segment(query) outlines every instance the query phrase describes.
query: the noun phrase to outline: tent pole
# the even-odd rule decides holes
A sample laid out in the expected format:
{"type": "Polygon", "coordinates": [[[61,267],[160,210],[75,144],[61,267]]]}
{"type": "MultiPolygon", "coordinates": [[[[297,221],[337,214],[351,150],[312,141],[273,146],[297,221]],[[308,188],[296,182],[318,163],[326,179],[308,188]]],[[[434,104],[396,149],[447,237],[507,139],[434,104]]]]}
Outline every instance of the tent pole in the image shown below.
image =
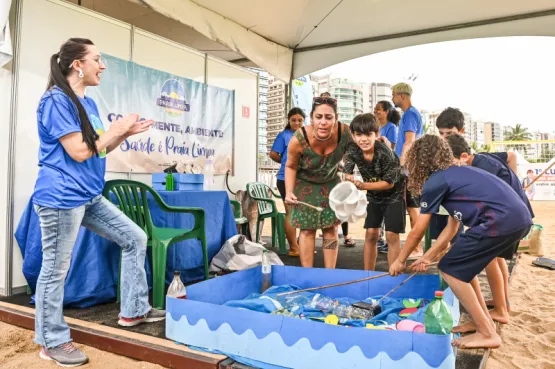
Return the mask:
{"type": "Polygon", "coordinates": [[[11,296],[13,291],[13,260],[14,238],[14,203],[15,181],[15,161],[16,139],[18,96],[18,88],[20,65],[21,33],[22,31],[22,16],[23,0],[14,0],[15,12],[14,42],[13,53],[12,81],[11,92],[11,98],[7,163],[8,163],[7,180],[6,217],[5,262],[6,269],[5,272],[5,296],[11,296]]]}

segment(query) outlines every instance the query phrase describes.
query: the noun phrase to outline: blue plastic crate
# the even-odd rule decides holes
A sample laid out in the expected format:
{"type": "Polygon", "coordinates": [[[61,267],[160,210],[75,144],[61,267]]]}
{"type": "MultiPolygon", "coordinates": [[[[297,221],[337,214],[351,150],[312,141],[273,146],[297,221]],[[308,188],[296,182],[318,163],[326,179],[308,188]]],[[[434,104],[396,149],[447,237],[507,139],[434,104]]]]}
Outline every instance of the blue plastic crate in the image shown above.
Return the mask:
{"type": "MultiPolygon", "coordinates": [[[[174,190],[179,191],[203,191],[204,175],[202,174],[195,174],[173,173],[174,179],[174,190]]],[[[165,182],[166,184],[166,173],[153,173],[152,176],[152,187],[156,190],[160,191],[166,189],[165,182]]]]}

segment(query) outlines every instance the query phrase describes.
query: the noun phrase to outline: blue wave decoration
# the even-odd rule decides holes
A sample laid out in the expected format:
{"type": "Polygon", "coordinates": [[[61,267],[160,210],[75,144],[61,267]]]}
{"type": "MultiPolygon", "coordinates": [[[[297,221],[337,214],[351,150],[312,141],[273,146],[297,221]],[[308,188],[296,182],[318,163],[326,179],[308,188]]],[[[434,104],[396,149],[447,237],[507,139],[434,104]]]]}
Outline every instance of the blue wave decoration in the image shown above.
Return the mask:
{"type": "MultiPolygon", "coordinates": [[[[210,348],[246,357],[263,362],[290,368],[310,369],[315,368],[351,369],[368,368],[391,369],[455,369],[455,357],[452,352],[437,365],[430,365],[417,353],[413,351],[406,352],[403,356],[397,359],[392,358],[385,352],[379,352],[370,358],[365,355],[359,346],[353,346],[345,351],[340,351],[334,343],[329,342],[316,350],[307,338],[302,338],[292,345],[287,345],[278,332],[272,332],[262,338],[257,337],[251,329],[247,329],[242,334],[237,334],[228,323],[221,324],[214,332],[205,319],[198,319],[195,324],[191,324],[186,316],[182,316],[177,322],[168,312],[167,316],[166,331],[167,337],[181,343],[210,348]]],[[[342,327],[351,334],[358,330],[365,331],[361,329],[351,329],[342,327]]],[[[289,320],[299,322],[298,320],[282,318],[284,323],[289,320]]],[[[390,341],[390,347],[397,345],[390,341]]],[[[377,343],[373,341],[370,345],[377,343]]]]}
{"type": "MultiPolygon", "coordinates": [[[[223,325],[227,325],[237,337],[249,331],[255,340],[263,340],[271,334],[277,334],[283,344],[289,347],[295,347],[301,339],[306,341],[312,351],[322,350],[328,344],[333,344],[336,352],[340,354],[349,351],[356,346],[367,359],[375,357],[385,352],[391,360],[398,361],[411,352],[416,352],[431,367],[438,367],[449,356],[453,354],[450,336],[446,336],[416,333],[403,331],[392,331],[372,330],[329,325],[311,321],[292,318],[188,300],[182,300],[167,298],[168,319],[166,329],[168,338],[177,339],[168,333],[172,328],[172,322],[177,322],[186,317],[189,326],[194,326],[203,321],[212,336],[217,336],[217,332],[223,325]],[[359,346],[361,342],[366,343],[359,346]]],[[[218,346],[206,346],[190,341],[180,341],[180,342],[213,349],[226,350],[218,346]]]]}

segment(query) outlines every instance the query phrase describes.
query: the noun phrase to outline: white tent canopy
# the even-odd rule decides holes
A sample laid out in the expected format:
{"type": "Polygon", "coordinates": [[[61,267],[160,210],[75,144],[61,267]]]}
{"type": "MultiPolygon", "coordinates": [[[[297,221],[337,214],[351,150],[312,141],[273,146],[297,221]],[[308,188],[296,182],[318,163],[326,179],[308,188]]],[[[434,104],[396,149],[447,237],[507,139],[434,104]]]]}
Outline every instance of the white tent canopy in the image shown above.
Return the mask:
{"type": "Polygon", "coordinates": [[[477,0],[395,0],[292,0],[270,1],[250,0],[73,0],[74,2],[156,33],[160,34],[211,54],[223,55],[225,59],[241,64],[255,64],[286,82],[291,76],[298,77],[343,61],[387,50],[434,42],[485,37],[518,36],[555,36],[555,4],[553,0],[508,1],[504,0],[490,0],[486,2],[477,0]],[[177,23],[186,27],[180,28],[177,23]]]}

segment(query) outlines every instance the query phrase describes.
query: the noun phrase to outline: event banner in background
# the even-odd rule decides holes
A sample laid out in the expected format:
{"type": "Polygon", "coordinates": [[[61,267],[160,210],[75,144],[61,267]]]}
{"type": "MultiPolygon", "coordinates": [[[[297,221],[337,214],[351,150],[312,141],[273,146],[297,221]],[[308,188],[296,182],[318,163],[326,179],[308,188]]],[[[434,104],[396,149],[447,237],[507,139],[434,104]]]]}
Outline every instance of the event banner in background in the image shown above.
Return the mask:
{"type": "Polygon", "coordinates": [[[87,95],[93,98],[97,104],[105,129],[109,129],[111,122],[131,113],[138,113],[142,119],[152,119],[156,122],[149,131],[128,138],[107,157],[107,170],[116,172],[156,173],[176,163],[181,170],[194,167],[201,172],[207,158],[213,161],[215,174],[223,174],[232,169],[233,159],[234,109],[234,91],[215,87],[146,67],[114,57],[103,55],[107,69],[102,73],[100,86],[87,89],[87,95]]]}
{"type": "Polygon", "coordinates": [[[310,124],[310,112],[312,108],[313,94],[312,86],[309,75],[307,75],[294,80],[292,84],[292,106],[301,108],[306,114],[305,125],[310,124]]]}
{"type": "MultiPolygon", "coordinates": [[[[535,187],[535,193],[532,200],[546,200],[551,201],[555,200],[555,166],[549,170],[534,183],[535,187]]],[[[521,184],[527,175],[528,169],[533,171],[534,178],[540,174],[545,169],[549,166],[551,162],[547,163],[529,163],[519,164],[518,168],[521,184]]]]}

